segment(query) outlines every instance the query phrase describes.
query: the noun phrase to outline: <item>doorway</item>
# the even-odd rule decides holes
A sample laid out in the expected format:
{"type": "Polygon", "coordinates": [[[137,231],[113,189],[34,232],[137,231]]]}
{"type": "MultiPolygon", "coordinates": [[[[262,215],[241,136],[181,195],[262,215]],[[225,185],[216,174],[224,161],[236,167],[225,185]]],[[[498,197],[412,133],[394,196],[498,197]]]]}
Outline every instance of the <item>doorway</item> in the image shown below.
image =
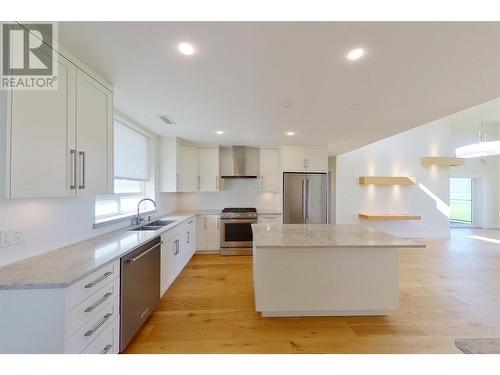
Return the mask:
{"type": "Polygon", "coordinates": [[[474,199],[474,179],[470,177],[450,177],[450,224],[457,227],[466,226],[474,226],[475,220],[475,216],[474,212],[475,208],[474,199]]]}

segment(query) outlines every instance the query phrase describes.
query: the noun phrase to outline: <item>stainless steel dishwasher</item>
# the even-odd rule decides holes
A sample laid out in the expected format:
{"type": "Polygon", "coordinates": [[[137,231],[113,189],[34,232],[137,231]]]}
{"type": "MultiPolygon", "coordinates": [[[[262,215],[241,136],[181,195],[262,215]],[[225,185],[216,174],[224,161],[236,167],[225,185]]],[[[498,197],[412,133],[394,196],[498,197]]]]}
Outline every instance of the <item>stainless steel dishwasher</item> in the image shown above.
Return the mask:
{"type": "Polygon", "coordinates": [[[121,316],[120,327],[120,351],[123,351],[153,311],[158,305],[160,294],[160,251],[161,241],[159,236],[144,245],[121,258],[121,299],[120,312],[121,316]]]}

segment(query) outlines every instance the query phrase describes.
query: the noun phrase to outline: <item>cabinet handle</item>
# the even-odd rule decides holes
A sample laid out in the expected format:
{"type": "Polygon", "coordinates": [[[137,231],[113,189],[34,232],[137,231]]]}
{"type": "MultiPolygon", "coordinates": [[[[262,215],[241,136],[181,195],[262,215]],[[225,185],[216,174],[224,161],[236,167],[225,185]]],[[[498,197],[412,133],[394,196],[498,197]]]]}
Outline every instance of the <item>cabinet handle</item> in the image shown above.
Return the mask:
{"type": "Polygon", "coordinates": [[[197,176],[197,189],[200,190],[200,176],[197,176]]]}
{"type": "Polygon", "coordinates": [[[85,185],[86,169],[86,155],[84,151],[80,151],[79,153],[80,159],[80,168],[81,166],[80,175],[81,177],[80,182],[79,189],[85,189],[85,185]]]}
{"type": "Polygon", "coordinates": [[[95,327],[88,331],[84,334],[85,337],[89,337],[91,336],[114,314],[110,313],[107,313],[96,325],[95,327]]]}
{"type": "Polygon", "coordinates": [[[219,176],[215,176],[216,182],[216,190],[219,190],[219,176]]]}
{"type": "Polygon", "coordinates": [[[180,189],[179,188],[179,174],[176,174],[176,190],[180,189]]]}
{"type": "Polygon", "coordinates": [[[190,243],[190,231],[187,231],[187,243],[190,243]]]}
{"type": "Polygon", "coordinates": [[[109,292],[108,292],[100,299],[90,306],[83,311],[87,313],[92,311],[107,300],[113,293],[109,292]]]}
{"type": "Polygon", "coordinates": [[[109,344],[108,345],[107,344],[101,352],[101,354],[106,354],[111,350],[112,346],[113,345],[109,344]]]}
{"type": "Polygon", "coordinates": [[[108,277],[114,273],[112,272],[106,272],[104,275],[93,281],[85,285],[85,289],[89,289],[93,287],[104,280],[108,277]]]}
{"type": "Polygon", "coordinates": [[[220,229],[220,221],[218,217],[217,220],[217,229],[220,229]]]}
{"type": "Polygon", "coordinates": [[[70,165],[71,166],[70,173],[70,178],[71,180],[70,189],[76,189],[76,183],[77,185],[76,178],[77,163],[76,154],[76,150],[71,148],[70,153],[71,158],[70,165]]]}
{"type": "Polygon", "coordinates": [[[175,245],[174,255],[177,255],[179,252],[179,242],[180,241],[176,240],[174,241],[175,245]]]}

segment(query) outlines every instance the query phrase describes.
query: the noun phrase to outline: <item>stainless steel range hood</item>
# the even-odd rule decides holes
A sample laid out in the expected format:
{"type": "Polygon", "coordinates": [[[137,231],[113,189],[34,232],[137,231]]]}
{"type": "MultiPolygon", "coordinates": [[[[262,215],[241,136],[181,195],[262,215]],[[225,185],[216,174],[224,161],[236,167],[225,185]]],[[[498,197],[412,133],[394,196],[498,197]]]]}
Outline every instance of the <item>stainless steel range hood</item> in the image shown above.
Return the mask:
{"type": "Polygon", "coordinates": [[[257,175],[251,174],[247,166],[247,162],[249,151],[254,149],[246,146],[232,146],[233,173],[230,175],[222,175],[221,178],[257,178],[257,175]]]}

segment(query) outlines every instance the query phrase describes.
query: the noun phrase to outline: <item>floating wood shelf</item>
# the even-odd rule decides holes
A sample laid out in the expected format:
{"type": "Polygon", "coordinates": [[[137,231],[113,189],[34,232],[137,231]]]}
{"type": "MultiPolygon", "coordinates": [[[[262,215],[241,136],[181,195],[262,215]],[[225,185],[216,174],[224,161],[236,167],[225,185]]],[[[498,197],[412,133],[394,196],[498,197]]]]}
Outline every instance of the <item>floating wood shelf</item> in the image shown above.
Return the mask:
{"type": "Polygon", "coordinates": [[[367,214],[361,213],[357,215],[359,216],[359,218],[367,220],[421,220],[421,216],[419,215],[403,214],[367,214]]]}
{"type": "Polygon", "coordinates": [[[397,176],[360,176],[359,179],[359,185],[369,185],[371,184],[376,185],[408,185],[415,184],[415,177],[397,176]]]}
{"type": "Polygon", "coordinates": [[[462,158],[450,157],[422,157],[421,160],[421,165],[425,167],[432,165],[434,165],[446,167],[459,166],[464,165],[465,161],[466,160],[462,158]]]}

